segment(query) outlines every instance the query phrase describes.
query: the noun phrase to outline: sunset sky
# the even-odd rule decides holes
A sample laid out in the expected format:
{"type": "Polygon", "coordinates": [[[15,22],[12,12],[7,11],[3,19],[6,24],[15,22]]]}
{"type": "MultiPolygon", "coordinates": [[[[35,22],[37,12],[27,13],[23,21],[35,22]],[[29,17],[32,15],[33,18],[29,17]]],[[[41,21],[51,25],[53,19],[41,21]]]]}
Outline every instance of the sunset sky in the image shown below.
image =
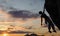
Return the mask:
{"type": "MultiPolygon", "coordinates": [[[[26,29],[28,27],[29,28],[29,27],[32,27],[32,28],[40,28],[41,25],[40,24],[41,21],[40,21],[40,18],[29,18],[30,19],[22,20],[21,18],[16,18],[15,19],[14,18],[10,16],[11,15],[6,12],[7,12],[0,9],[0,30],[3,30],[3,29],[6,30],[7,28],[13,27],[13,28],[17,28],[16,30],[19,29],[20,30],[26,29]],[[13,25],[13,26],[10,26],[10,25],[13,25]],[[13,27],[14,25],[15,27],[13,27]],[[19,29],[20,27],[21,29],[19,29]],[[12,18],[13,18],[13,19],[12,18]],[[10,26],[10,27],[9,26],[10,26]]],[[[44,23],[44,22],[43,22],[44,23]]]]}
{"type": "Polygon", "coordinates": [[[14,25],[15,27],[19,29],[20,26],[21,29],[25,29],[22,27],[29,27],[33,26],[33,28],[37,28],[41,26],[40,23],[40,18],[32,18],[25,20],[20,19],[22,18],[17,18],[15,19],[12,17],[10,17],[12,16],[5,11],[1,10],[1,9],[10,10],[9,8],[12,7],[15,9],[20,10],[26,10],[30,11],[34,13],[37,13],[41,10],[42,11],[44,3],[44,0],[0,0],[0,26],[0,30],[7,29],[8,25],[14,25]],[[4,26],[4,27],[3,28],[3,26],[4,26]],[[18,26],[19,27],[17,27],[17,26],[18,26]],[[1,27],[2,27],[2,28],[1,29],[1,27]]]}

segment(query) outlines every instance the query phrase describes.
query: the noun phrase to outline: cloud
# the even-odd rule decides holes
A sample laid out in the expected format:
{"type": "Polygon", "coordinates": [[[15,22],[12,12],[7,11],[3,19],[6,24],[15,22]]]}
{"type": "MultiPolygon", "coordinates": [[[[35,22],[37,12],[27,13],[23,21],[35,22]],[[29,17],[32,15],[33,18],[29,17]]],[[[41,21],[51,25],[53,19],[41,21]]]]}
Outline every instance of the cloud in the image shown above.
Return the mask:
{"type": "Polygon", "coordinates": [[[40,15],[38,14],[33,14],[32,12],[24,10],[21,10],[17,11],[9,11],[8,13],[12,15],[12,17],[17,18],[32,18],[32,17],[36,18],[40,15]]]}

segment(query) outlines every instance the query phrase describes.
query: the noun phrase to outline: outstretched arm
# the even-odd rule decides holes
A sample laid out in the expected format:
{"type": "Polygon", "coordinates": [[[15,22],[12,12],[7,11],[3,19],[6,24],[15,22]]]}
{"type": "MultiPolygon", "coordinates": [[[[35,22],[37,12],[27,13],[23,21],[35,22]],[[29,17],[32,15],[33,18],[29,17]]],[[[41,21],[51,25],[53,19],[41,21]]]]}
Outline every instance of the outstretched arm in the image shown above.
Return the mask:
{"type": "Polygon", "coordinates": [[[41,17],[41,27],[42,25],[42,21],[43,23],[42,15],[41,17]]]}

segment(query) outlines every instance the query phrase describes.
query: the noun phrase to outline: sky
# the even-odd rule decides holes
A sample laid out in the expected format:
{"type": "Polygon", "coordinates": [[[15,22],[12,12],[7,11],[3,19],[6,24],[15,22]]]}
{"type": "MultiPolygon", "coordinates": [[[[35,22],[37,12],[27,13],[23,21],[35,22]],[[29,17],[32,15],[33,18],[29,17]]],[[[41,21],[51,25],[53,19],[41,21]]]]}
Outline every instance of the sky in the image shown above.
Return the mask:
{"type": "MultiPolygon", "coordinates": [[[[44,6],[44,0],[0,0],[0,9],[2,8],[2,9],[5,9],[5,10],[11,10],[7,8],[12,7],[18,10],[28,10],[34,13],[38,13],[38,12],[43,10],[43,6],[44,6]]],[[[40,27],[40,18],[37,18],[37,19],[33,18],[27,20],[27,21],[21,20],[20,19],[16,19],[14,20],[14,19],[10,19],[12,17],[4,11],[2,11],[0,10],[0,13],[1,15],[0,15],[0,24],[13,24],[13,25],[21,26],[21,27],[28,27],[32,25],[33,27],[40,27]],[[5,19],[5,18],[7,18],[5,19]],[[37,25],[37,24],[39,24],[37,25]],[[12,22],[11,22],[12,21],[12,22]],[[15,21],[15,22],[14,21],[15,21]],[[4,22],[4,23],[3,23],[4,22]],[[39,25],[39,26],[38,26],[39,25]]],[[[4,26],[3,29],[4,29],[4,26]]],[[[1,26],[1,25],[0,26],[1,26]]]]}
{"type": "MultiPolygon", "coordinates": [[[[42,23],[40,22],[41,18],[29,18],[30,19],[22,20],[22,18],[13,18],[13,17],[12,18],[10,14],[7,13],[6,11],[0,10],[0,30],[3,30],[3,29],[6,30],[7,28],[11,28],[8,26],[13,25],[13,26],[18,26],[18,27],[16,27],[16,28],[19,28],[19,27],[24,27],[24,28],[27,28],[27,27],[29,28],[30,27],[32,26],[32,28],[39,28],[41,26],[40,23],[42,23]],[[5,26],[3,27],[3,26],[5,26]],[[2,27],[2,28],[1,28],[2,27]]],[[[14,28],[15,28],[15,27],[14,28]]]]}
{"type": "Polygon", "coordinates": [[[11,7],[15,8],[19,10],[28,10],[33,12],[36,13],[43,10],[44,0],[0,0],[0,5],[2,5],[6,7],[11,7]]]}

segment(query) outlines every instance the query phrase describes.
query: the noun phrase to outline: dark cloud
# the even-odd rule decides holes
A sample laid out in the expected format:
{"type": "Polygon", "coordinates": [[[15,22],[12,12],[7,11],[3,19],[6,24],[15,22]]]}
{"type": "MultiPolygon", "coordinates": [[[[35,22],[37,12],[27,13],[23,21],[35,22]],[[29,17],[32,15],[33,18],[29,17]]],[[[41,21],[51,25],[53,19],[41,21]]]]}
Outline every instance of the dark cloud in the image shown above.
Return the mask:
{"type": "Polygon", "coordinates": [[[11,17],[18,18],[28,18],[35,17],[35,18],[39,16],[39,14],[32,14],[32,12],[24,10],[20,10],[18,11],[9,11],[9,15],[10,14],[13,16],[11,17]]]}

